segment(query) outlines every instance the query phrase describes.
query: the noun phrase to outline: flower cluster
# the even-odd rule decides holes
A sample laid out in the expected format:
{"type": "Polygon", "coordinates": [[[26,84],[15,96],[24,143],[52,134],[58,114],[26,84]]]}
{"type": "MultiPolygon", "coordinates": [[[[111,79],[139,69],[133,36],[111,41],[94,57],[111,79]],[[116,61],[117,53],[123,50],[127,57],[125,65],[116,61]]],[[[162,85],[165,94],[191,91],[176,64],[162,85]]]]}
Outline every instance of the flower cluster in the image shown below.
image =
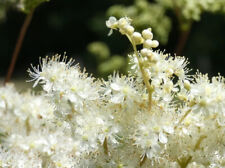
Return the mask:
{"type": "Polygon", "coordinates": [[[110,17],[106,24],[111,30],[117,30],[128,38],[134,50],[133,54],[129,56],[133,71],[126,76],[115,73],[106,80],[94,78],[81,69],[78,64],[74,65],[74,59],[67,60],[66,56],[55,55],[51,58],[40,59],[40,65],[28,70],[29,74],[34,82],[34,87],[40,84],[44,90],[39,94],[28,91],[24,93],[18,93],[13,86],[9,84],[0,88],[0,167],[67,168],[77,167],[82,168],[94,167],[109,168],[134,168],[138,167],[169,168],[216,168],[225,166],[225,149],[224,145],[225,139],[224,135],[225,127],[225,79],[221,76],[210,78],[198,72],[192,76],[188,75],[189,69],[185,66],[189,63],[184,57],[174,56],[155,50],[160,43],[153,39],[151,28],[144,29],[141,33],[137,32],[131,24],[131,20],[126,17],[118,20],[114,17],[110,17]]]}
{"type": "Polygon", "coordinates": [[[162,5],[159,3],[151,2],[147,0],[134,0],[131,5],[127,6],[128,5],[117,4],[110,7],[107,11],[107,16],[114,16],[118,18],[120,18],[124,16],[127,16],[133,19],[132,24],[139,30],[143,29],[148,26],[149,26],[150,24],[154,31],[154,34],[161,44],[166,44],[168,41],[169,33],[171,29],[171,20],[166,14],[166,8],[162,5]]]}
{"type": "Polygon", "coordinates": [[[217,12],[224,13],[225,11],[225,1],[223,0],[197,0],[199,1],[193,0],[177,0],[179,1],[173,0],[157,0],[160,4],[164,6],[169,8],[173,8],[175,10],[179,9],[182,15],[185,19],[196,20],[196,21],[200,20],[202,12],[217,12]]]}

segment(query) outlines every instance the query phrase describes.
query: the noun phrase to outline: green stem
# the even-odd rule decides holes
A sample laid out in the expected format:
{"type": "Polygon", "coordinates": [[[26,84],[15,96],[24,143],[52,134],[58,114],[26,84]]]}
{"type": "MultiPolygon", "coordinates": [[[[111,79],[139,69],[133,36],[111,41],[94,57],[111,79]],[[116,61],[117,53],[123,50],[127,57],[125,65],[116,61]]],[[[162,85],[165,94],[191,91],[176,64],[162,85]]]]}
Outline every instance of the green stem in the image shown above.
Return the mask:
{"type": "Polygon", "coordinates": [[[148,76],[145,70],[144,69],[142,62],[139,57],[139,52],[138,54],[137,48],[133,40],[127,35],[126,35],[129,40],[131,43],[135,54],[137,59],[138,59],[138,63],[142,74],[143,79],[148,91],[148,95],[149,107],[149,111],[151,111],[152,103],[152,94],[154,90],[152,86],[150,85],[148,76]]]}
{"type": "Polygon", "coordinates": [[[182,160],[182,161],[178,159],[177,161],[180,166],[180,168],[186,168],[192,159],[192,156],[189,156],[186,160],[182,160]]]}
{"type": "Polygon", "coordinates": [[[145,70],[144,70],[142,62],[139,57],[139,54],[137,50],[136,45],[133,45],[133,42],[132,44],[134,49],[136,57],[137,57],[139,65],[142,75],[143,79],[148,91],[149,108],[149,110],[151,110],[152,102],[152,97],[153,89],[149,82],[149,80],[145,70]]]}
{"type": "Polygon", "coordinates": [[[206,135],[202,135],[202,137],[201,135],[195,145],[194,150],[195,151],[200,148],[200,145],[202,141],[206,138],[208,137],[206,135]]]}
{"type": "Polygon", "coordinates": [[[186,112],[179,121],[178,124],[174,127],[176,130],[177,126],[178,126],[183,122],[186,117],[190,114],[191,110],[192,109],[187,110],[186,112]]]}

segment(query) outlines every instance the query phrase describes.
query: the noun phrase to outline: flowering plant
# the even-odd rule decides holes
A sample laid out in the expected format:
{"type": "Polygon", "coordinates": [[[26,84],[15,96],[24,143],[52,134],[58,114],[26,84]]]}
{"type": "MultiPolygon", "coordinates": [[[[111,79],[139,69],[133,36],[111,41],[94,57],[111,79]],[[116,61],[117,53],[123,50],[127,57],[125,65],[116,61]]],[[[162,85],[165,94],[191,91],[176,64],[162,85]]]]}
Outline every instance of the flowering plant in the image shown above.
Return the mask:
{"type": "Polygon", "coordinates": [[[224,116],[225,112],[225,80],[221,76],[210,78],[198,72],[192,76],[187,74],[190,70],[185,66],[189,63],[184,57],[174,56],[153,49],[158,47],[159,42],[153,39],[153,34],[150,28],[144,30],[140,33],[135,31],[130,19],[126,17],[118,20],[114,17],[110,17],[106,24],[110,29],[110,35],[113,30],[117,30],[128,38],[135,52],[129,56],[132,69],[127,76],[116,73],[110,76],[107,81],[100,79],[96,79],[80,69],[78,64],[74,65],[74,59],[67,60],[66,55],[62,58],[58,55],[48,58],[40,59],[40,65],[28,70],[29,74],[34,82],[34,87],[40,83],[44,91],[36,95],[30,91],[21,94],[16,91],[12,85],[0,88],[0,167],[21,167],[47,168],[64,167],[69,168],[76,167],[85,168],[92,167],[101,168],[105,167],[120,168],[152,167],[157,168],[216,168],[225,166],[224,132],[225,128],[224,116]],[[139,46],[143,47],[138,51],[139,46]]]}

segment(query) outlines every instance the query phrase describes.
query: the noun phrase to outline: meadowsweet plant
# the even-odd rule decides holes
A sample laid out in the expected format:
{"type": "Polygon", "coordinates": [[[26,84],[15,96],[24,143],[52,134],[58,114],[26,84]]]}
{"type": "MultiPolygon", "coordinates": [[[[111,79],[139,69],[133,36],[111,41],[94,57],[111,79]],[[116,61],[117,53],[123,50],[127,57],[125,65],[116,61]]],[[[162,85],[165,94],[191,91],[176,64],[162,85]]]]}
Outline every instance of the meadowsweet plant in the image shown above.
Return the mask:
{"type": "MultiPolygon", "coordinates": [[[[153,2],[149,2],[148,0],[134,0],[127,5],[121,4],[115,4],[109,7],[106,12],[106,16],[114,16],[118,18],[125,16],[132,18],[132,25],[135,27],[136,31],[140,31],[151,25],[155,38],[161,43],[159,44],[165,45],[168,43],[170,31],[171,31],[172,22],[170,17],[166,15],[167,9],[162,4],[153,2]]],[[[107,44],[103,42],[96,41],[88,44],[87,50],[90,54],[96,60],[97,66],[97,75],[102,77],[106,77],[114,71],[116,70],[122,73],[127,73],[129,66],[129,60],[124,58],[124,54],[110,52],[110,48],[107,44]]],[[[102,22],[103,17],[95,16],[93,20],[92,28],[97,34],[102,34],[102,29],[96,30],[94,25],[95,25],[97,20],[102,22]]],[[[123,50],[123,52],[127,53],[127,50],[123,50]]]]}
{"type": "MultiPolygon", "coordinates": [[[[106,16],[114,16],[118,18],[125,16],[132,18],[132,24],[135,27],[136,31],[140,31],[151,25],[152,30],[155,38],[159,41],[161,45],[165,45],[169,43],[175,46],[169,48],[174,48],[174,52],[178,55],[182,55],[186,47],[189,37],[192,33],[192,27],[195,23],[200,21],[203,14],[208,13],[212,14],[216,19],[216,14],[225,15],[225,0],[157,0],[153,1],[145,0],[134,0],[132,1],[121,1],[121,3],[117,3],[109,7],[106,12],[106,16]],[[171,40],[169,37],[171,35],[176,38],[171,40]],[[173,25],[173,30],[171,33],[171,28],[173,25]]],[[[102,57],[106,52],[104,52],[110,48],[107,45],[101,42],[91,42],[87,48],[88,52],[95,58],[97,65],[97,74],[102,77],[108,76],[108,74],[113,72],[114,69],[118,70],[123,73],[126,73],[129,68],[128,64],[128,60],[124,59],[123,54],[115,55],[111,52],[107,52],[109,55],[108,57],[102,57]],[[117,62],[116,67],[113,63],[117,62]]],[[[92,30],[101,35],[104,29],[94,26],[104,19],[104,18],[97,15],[92,19],[93,25],[92,30]]],[[[127,50],[123,50],[122,51],[127,53],[127,50]]]]}
{"type": "Polygon", "coordinates": [[[117,30],[128,38],[134,50],[133,54],[129,55],[132,71],[126,76],[116,73],[108,77],[108,80],[96,79],[81,69],[78,64],[74,64],[74,60],[56,55],[51,58],[40,59],[40,65],[27,69],[35,87],[39,84],[43,87],[43,92],[36,94],[31,91],[24,93],[18,93],[13,86],[8,84],[0,89],[0,167],[55,168],[136,168],[140,167],[147,168],[214,168],[225,167],[225,139],[224,135],[225,127],[225,79],[220,75],[211,79],[199,72],[192,76],[188,75],[189,70],[186,66],[189,62],[183,57],[173,56],[157,50],[159,42],[153,38],[153,34],[150,27],[138,33],[131,24],[131,19],[125,17],[118,20],[114,17],[110,17],[106,22],[111,34],[113,30],[117,30]]]}

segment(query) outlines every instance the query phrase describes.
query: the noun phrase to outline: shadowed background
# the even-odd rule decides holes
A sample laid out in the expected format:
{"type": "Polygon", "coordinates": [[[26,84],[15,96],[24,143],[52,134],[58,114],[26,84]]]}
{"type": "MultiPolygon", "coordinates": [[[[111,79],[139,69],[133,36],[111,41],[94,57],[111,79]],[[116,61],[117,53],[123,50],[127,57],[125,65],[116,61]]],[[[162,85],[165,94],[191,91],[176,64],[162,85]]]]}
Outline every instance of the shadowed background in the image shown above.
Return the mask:
{"type": "MultiPolygon", "coordinates": [[[[107,35],[109,31],[105,25],[105,21],[108,17],[105,12],[111,5],[118,4],[129,5],[134,2],[131,0],[119,0],[95,1],[53,0],[49,2],[41,4],[36,10],[24,40],[12,78],[13,79],[19,79],[23,81],[29,78],[26,71],[30,64],[38,64],[39,57],[51,56],[57,53],[63,55],[65,51],[69,57],[75,58],[77,63],[80,63],[82,67],[86,67],[87,71],[94,74],[96,76],[100,76],[96,72],[97,60],[87,52],[87,48],[88,44],[94,41],[101,41],[107,44],[110,48],[111,54],[118,54],[126,57],[128,52],[131,51],[131,47],[127,39],[118,33],[116,33],[109,37],[107,35]]],[[[225,44],[225,15],[204,13],[199,22],[194,22],[186,44],[182,54],[188,58],[191,63],[189,67],[195,70],[198,69],[204,73],[208,73],[210,76],[217,75],[219,71],[224,77],[225,73],[225,54],[224,50],[225,44]]],[[[0,22],[0,75],[2,80],[6,74],[11,58],[18,34],[26,15],[14,9],[9,9],[6,18],[0,22]]],[[[160,46],[160,49],[173,54],[178,40],[178,31],[176,27],[176,20],[172,13],[167,13],[172,19],[172,28],[169,35],[168,44],[160,46]]]]}

